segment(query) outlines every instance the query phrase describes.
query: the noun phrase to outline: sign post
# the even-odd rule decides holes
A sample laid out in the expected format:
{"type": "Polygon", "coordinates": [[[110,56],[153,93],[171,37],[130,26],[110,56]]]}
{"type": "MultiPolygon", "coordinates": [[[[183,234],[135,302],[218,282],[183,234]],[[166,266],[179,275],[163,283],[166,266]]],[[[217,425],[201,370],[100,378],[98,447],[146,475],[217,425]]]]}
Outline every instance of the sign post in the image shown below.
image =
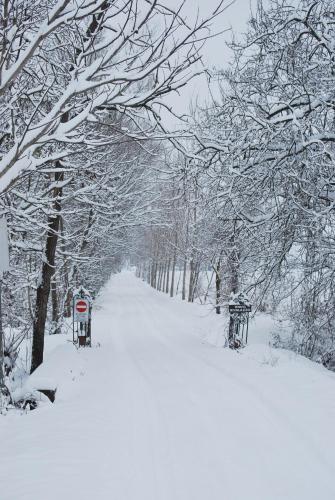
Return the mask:
{"type": "Polygon", "coordinates": [[[74,294],[73,299],[73,342],[81,347],[91,346],[91,320],[92,300],[91,296],[88,291],[81,286],[74,294]]]}
{"type": "Polygon", "coordinates": [[[251,311],[251,305],[245,295],[241,293],[242,294],[237,295],[233,295],[229,303],[229,311],[230,315],[229,330],[228,341],[229,347],[233,349],[237,349],[247,344],[248,340],[249,315],[251,311]]]}

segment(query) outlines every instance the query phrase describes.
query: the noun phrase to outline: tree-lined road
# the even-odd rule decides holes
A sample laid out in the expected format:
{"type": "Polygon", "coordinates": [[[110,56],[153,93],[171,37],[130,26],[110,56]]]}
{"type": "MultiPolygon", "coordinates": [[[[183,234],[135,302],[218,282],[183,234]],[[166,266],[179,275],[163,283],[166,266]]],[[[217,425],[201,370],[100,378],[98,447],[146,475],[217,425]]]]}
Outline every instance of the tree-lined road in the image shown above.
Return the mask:
{"type": "Polygon", "coordinates": [[[65,340],[49,354],[40,374],[56,377],[59,383],[58,398],[54,406],[46,407],[19,418],[11,416],[0,421],[0,432],[4,461],[1,468],[1,500],[103,499],[130,500],[313,500],[317,498],[334,498],[334,439],[331,425],[332,415],[325,413],[327,398],[334,386],[334,377],[308,362],[287,361],[284,355],[282,363],[287,363],[287,368],[257,362],[245,351],[241,354],[215,348],[201,341],[209,322],[200,306],[186,304],[154,291],[131,273],[125,272],[113,277],[97,301],[93,326],[93,342],[100,342],[101,347],[76,351],[65,340]],[[15,482],[5,481],[10,469],[15,466],[17,474],[15,482]],[[313,381],[305,386],[306,370],[313,381]],[[323,446],[328,441],[330,451],[323,446]],[[319,395],[321,385],[324,396],[319,395]]]}

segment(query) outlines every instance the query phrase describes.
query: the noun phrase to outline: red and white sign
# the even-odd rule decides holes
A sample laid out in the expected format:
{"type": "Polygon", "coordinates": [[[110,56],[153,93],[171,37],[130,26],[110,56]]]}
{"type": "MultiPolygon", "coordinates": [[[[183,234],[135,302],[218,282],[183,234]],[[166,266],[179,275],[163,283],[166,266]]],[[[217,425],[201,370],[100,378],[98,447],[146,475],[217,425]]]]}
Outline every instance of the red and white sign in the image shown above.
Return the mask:
{"type": "Polygon", "coordinates": [[[76,305],[76,311],[80,313],[86,312],[88,308],[88,306],[86,300],[85,300],[79,299],[81,300],[77,300],[76,305]]]}
{"type": "Polygon", "coordinates": [[[88,322],[89,318],[89,301],[86,299],[79,298],[75,298],[74,301],[74,321],[80,322],[84,322],[84,323],[88,322]]]}

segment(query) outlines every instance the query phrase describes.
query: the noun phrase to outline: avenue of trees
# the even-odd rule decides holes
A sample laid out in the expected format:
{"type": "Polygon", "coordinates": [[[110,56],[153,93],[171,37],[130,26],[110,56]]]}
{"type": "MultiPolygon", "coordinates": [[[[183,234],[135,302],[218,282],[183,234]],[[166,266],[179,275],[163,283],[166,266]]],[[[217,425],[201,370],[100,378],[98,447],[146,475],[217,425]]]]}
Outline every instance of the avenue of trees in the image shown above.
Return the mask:
{"type": "Polygon", "coordinates": [[[334,257],[335,149],[335,5],[331,0],[273,0],[263,5],[259,3],[245,35],[232,43],[234,58],[229,69],[212,72],[211,78],[220,88],[220,98],[214,91],[212,101],[194,116],[192,145],[179,144],[183,156],[176,156],[169,175],[160,179],[169,210],[164,210],[160,227],[156,223],[145,236],[138,270],[154,287],[172,294],[176,267],[181,274],[181,292],[183,298],[192,301],[197,297],[202,301],[208,299],[208,289],[212,288],[211,301],[219,314],[231,292],[247,292],[256,310],[264,310],[288,321],[290,325],[285,338],[277,341],[329,366],[334,363],[335,291],[334,283],[335,261],[334,257]]]}
{"type": "Polygon", "coordinates": [[[335,247],[334,216],[335,190],[335,8],[332,0],[259,0],[245,34],[232,42],[233,60],[228,68],[206,71],[211,91],[207,102],[196,109],[184,130],[168,134],[162,117],[169,111],[163,97],[185,86],[200,68],[201,46],[212,33],[211,22],[228,5],[221,2],[210,17],[190,25],[183,14],[183,2],[174,10],[167,0],[1,0],[0,9],[0,214],[6,217],[9,230],[11,270],[3,278],[3,299],[6,364],[14,363],[20,340],[31,339],[31,372],[43,362],[44,335],[62,332],[71,313],[72,292],[80,283],[96,293],[112,273],[122,268],[126,260],[137,266],[137,273],[155,288],[172,296],[178,293],[184,300],[210,303],[218,314],[225,312],[230,293],[247,293],[255,311],[264,311],[288,322],[286,335],[276,341],[330,367],[334,366],[335,247]]]}
{"type": "Polygon", "coordinates": [[[5,274],[3,285],[3,299],[6,363],[10,365],[16,355],[19,342],[24,338],[32,338],[31,372],[43,362],[44,334],[61,332],[64,319],[70,315],[72,290],[82,283],[87,287],[97,291],[113,270],[120,269],[125,230],[149,219],[151,168],[158,160],[164,137],[159,121],[164,96],[186,85],[196,71],[192,69],[201,57],[199,50],[208,36],[211,19],[220,13],[220,8],[207,19],[198,19],[192,26],[183,19],[183,2],[174,10],[168,2],[136,0],[1,0],[0,8],[0,213],[6,217],[9,230],[11,270],[5,274]]]}

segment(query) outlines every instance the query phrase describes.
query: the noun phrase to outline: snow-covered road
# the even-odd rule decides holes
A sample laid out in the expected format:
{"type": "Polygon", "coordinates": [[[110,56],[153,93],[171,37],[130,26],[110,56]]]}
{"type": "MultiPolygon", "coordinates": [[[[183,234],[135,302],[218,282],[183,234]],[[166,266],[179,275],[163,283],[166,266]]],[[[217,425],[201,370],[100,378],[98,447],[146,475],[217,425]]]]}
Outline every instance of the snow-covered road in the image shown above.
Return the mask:
{"type": "Polygon", "coordinates": [[[158,293],[128,272],[114,276],[97,301],[93,330],[94,339],[102,347],[76,351],[63,335],[49,341],[54,344],[39,375],[55,377],[59,385],[56,403],[24,416],[12,415],[0,418],[0,500],[286,500],[335,499],[335,375],[314,364],[288,353],[271,351],[266,346],[252,345],[240,353],[214,347],[203,340],[214,323],[200,306],[186,304],[158,293]]]}

